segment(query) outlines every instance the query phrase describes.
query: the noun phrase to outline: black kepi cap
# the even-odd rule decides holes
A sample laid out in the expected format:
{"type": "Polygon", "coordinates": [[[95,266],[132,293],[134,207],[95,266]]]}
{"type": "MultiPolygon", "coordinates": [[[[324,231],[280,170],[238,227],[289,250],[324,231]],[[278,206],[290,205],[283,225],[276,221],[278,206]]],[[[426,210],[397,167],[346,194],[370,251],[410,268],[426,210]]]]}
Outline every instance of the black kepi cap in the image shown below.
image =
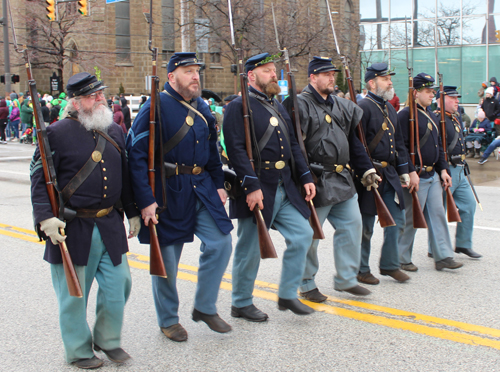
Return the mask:
{"type": "Polygon", "coordinates": [[[308,69],[308,77],[312,74],[318,74],[324,72],[334,71],[339,72],[340,70],[336,68],[336,67],[333,63],[332,59],[327,57],[322,57],[314,56],[312,60],[309,62],[308,69]]]}
{"type": "Polygon", "coordinates": [[[86,72],[81,72],[70,77],[67,84],[66,88],[69,98],[78,96],[82,96],[89,95],[97,91],[103,90],[108,87],[103,85],[102,81],[99,81],[96,76],[90,74],[86,72]]]}
{"type": "MultiPolygon", "coordinates": [[[[457,87],[455,86],[444,86],[443,89],[443,95],[446,95],[452,97],[456,97],[461,98],[461,96],[459,92],[457,91],[457,87]]],[[[440,92],[438,89],[436,96],[436,98],[439,98],[440,96],[440,92]]]]}
{"type": "Polygon", "coordinates": [[[366,69],[365,76],[365,82],[367,82],[378,77],[386,76],[391,75],[389,76],[395,75],[395,72],[391,71],[389,71],[387,63],[381,62],[383,63],[374,63],[366,69]]]}

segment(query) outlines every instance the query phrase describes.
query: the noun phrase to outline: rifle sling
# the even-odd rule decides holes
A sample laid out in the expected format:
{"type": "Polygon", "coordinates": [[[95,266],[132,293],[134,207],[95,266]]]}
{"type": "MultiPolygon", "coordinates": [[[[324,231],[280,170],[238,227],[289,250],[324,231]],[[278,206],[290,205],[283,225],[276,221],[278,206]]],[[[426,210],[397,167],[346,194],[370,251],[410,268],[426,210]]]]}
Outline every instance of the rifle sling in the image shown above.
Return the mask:
{"type": "MultiPolygon", "coordinates": [[[[451,160],[451,156],[450,152],[454,150],[454,148],[455,148],[460,136],[459,135],[458,131],[455,130],[453,139],[450,144],[449,143],[447,150],[449,160],[450,158],[451,160]]],[[[451,119],[453,124],[454,124],[454,127],[457,128],[457,125],[454,123],[453,122],[455,119],[453,116],[451,119]]],[[[458,125],[458,129],[461,130],[461,129],[460,125],[458,125]]]]}
{"type": "MultiPolygon", "coordinates": [[[[282,116],[280,112],[274,106],[269,103],[262,97],[252,92],[249,92],[249,96],[254,98],[258,100],[262,105],[273,117],[277,117],[278,125],[283,132],[290,150],[292,173],[294,176],[295,172],[295,163],[291,146],[289,134],[287,126],[285,120],[282,116]]],[[[257,150],[260,154],[267,144],[273,132],[275,127],[269,124],[268,128],[259,142],[257,150]]]]}
{"type": "Polygon", "coordinates": [[[368,146],[368,151],[370,154],[374,151],[381,140],[386,129],[383,128],[383,124],[386,123],[390,124],[393,129],[394,132],[395,130],[394,126],[392,123],[389,117],[387,112],[387,108],[382,109],[378,103],[377,103],[372,99],[368,96],[364,98],[366,98],[373,102],[379,109],[382,113],[384,117],[384,121],[381,126],[379,130],[368,146]]]}
{"type": "Polygon", "coordinates": [[[74,193],[84,182],[87,179],[101,159],[103,152],[105,148],[107,138],[99,134],[102,134],[96,131],[96,134],[98,138],[96,147],[87,161],[84,165],[72,179],[68,183],[61,192],[63,203],[66,204],[74,193]],[[101,155],[94,160],[94,156],[97,152],[101,155]]]}
{"type": "Polygon", "coordinates": [[[203,115],[196,110],[197,106],[197,101],[194,101],[192,106],[179,100],[174,97],[168,92],[164,91],[167,94],[182,104],[189,106],[188,115],[185,120],[184,124],[179,129],[166,143],[163,148],[163,156],[169,152],[180,143],[187,134],[191,128],[194,123],[195,113],[202,117],[207,124],[207,122],[203,115]]]}

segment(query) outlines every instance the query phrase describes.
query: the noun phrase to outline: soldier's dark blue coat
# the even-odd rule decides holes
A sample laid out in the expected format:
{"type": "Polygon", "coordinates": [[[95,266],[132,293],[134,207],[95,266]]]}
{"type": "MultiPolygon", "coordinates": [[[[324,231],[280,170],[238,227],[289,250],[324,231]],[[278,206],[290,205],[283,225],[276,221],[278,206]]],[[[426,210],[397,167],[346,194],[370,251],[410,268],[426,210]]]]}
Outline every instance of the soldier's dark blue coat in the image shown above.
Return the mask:
{"type": "MultiPolygon", "coordinates": [[[[434,168],[429,172],[422,171],[419,177],[424,179],[432,177],[437,169],[439,175],[443,169],[449,170],[448,164],[445,160],[444,153],[440,139],[439,129],[439,120],[428,106],[425,110],[418,104],[418,117],[419,137],[420,141],[425,134],[428,127],[428,123],[431,122],[432,129],[428,140],[420,150],[422,158],[422,162],[424,166],[433,166],[434,168]],[[421,110],[422,110],[426,113],[424,114],[421,110]]],[[[409,128],[409,107],[406,107],[398,113],[398,117],[406,148],[410,157],[409,128]]],[[[417,171],[415,167],[420,165],[419,158],[417,154],[417,149],[415,144],[415,165],[409,160],[409,172],[417,171]]]]}
{"type": "MultiPolygon", "coordinates": [[[[119,126],[113,123],[108,129],[108,134],[121,147],[121,153],[107,140],[102,156],[102,161],[98,163],[90,175],[71,197],[67,205],[70,209],[103,209],[113,206],[121,199],[125,212],[129,218],[139,215],[139,211],[135,207],[129,177],[124,143],[123,132],[119,126]]],[[[90,157],[97,144],[93,131],[87,131],[78,121],[68,118],[57,122],[47,127],[47,133],[53,155],[55,169],[59,186],[61,191],[83,166],[90,157]]],[[[115,266],[121,263],[121,256],[128,251],[127,238],[122,215],[114,208],[110,214],[100,218],[76,218],[67,223],[65,230],[67,236],[66,241],[74,265],[87,265],[94,225],[96,224],[112,261],[115,266]]],[[[35,225],[53,216],[48,196],[38,146],[33,157],[31,169],[32,189],[32,200],[35,225]]],[[[53,264],[62,263],[60,248],[47,239],[44,259],[53,264]]]]}
{"type": "Polygon", "coordinates": [[[449,156],[457,155],[461,155],[465,154],[466,150],[465,139],[463,135],[463,129],[464,127],[461,118],[455,115],[452,116],[446,113],[445,114],[445,126],[446,130],[447,150],[449,156]],[[458,139],[454,148],[451,150],[450,145],[457,134],[458,134],[458,139]]]}
{"type": "MultiPolygon", "coordinates": [[[[289,200],[305,218],[309,218],[310,212],[306,203],[292,179],[290,165],[280,170],[274,169],[262,169],[259,178],[253,169],[246,153],[242,106],[242,100],[240,96],[226,107],[223,131],[228,156],[241,183],[244,193],[235,200],[230,200],[230,218],[244,218],[252,216],[253,212],[249,210],[246,200],[246,195],[261,188],[264,197],[262,213],[268,227],[272,218],[275,196],[279,179],[281,176],[289,200]]],[[[289,165],[292,153],[295,161],[296,171],[301,184],[312,183],[312,176],[302,155],[294,133],[290,117],[283,106],[274,100],[274,104],[286,122],[290,139],[291,148],[288,144],[278,125],[269,141],[261,153],[261,160],[273,162],[283,160],[289,165]]],[[[268,127],[272,116],[256,98],[250,97],[249,101],[255,127],[257,142],[261,139],[268,127]]],[[[250,87],[249,90],[269,100],[266,95],[250,87]]]]}
{"type": "MultiPolygon", "coordinates": [[[[197,110],[206,118],[208,126],[200,116],[195,115],[193,125],[181,142],[162,158],[166,162],[205,167],[205,171],[197,175],[181,174],[167,179],[167,209],[160,214],[157,229],[160,245],[191,242],[194,238],[194,229],[197,198],[201,200],[223,233],[228,234],[233,228],[216,189],[224,189],[224,176],[216,143],[217,137],[215,126],[215,119],[212,115],[209,107],[201,98],[197,98],[197,110]]],[[[148,169],[147,165],[148,153],[150,106],[150,99],[143,106],[135,119],[126,141],[131,178],[137,207],[142,210],[156,201],[159,206],[163,206],[160,169],[155,167],[155,197],[151,191],[147,177],[148,169]]],[[[160,93],[163,142],[164,144],[183,126],[189,110],[176,100],[164,93],[160,93]]],[[[142,226],[139,236],[140,243],[149,244],[149,229],[142,226]]],[[[179,100],[185,100],[167,82],[164,89],[179,100]]],[[[157,134],[157,145],[159,139],[157,134]]]]}
{"type": "MultiPolygon", "coordinates": [[[[374,161],[390,163],[387,167],[378,169],[382,176],[382,182],[379,186],[381,193],[386,182],[389,182],[396,192],[398,196],[400,209],[404,209],[404,201],[401,183],[398,175],[408,173],[408,154],[406,149],[402,132],[398,119],[398,115],[394,107],[386,102],[381,98],[369,91],[367,97],[359,101],[358,104],[363,110],[363,115],[361,121],[367,144],[369,145],[377,134],[384,123],[384,116],[381,110],[386,109],[391,124],[388,124],[388,128],[384,133],[379,143],[371,153],[371,157],[374,161]]],[[[364,213],[372,215],[376,215],[376,208],[373,193],[368,191],[363,187],[358,187],[360,210],[364,213]]]]}

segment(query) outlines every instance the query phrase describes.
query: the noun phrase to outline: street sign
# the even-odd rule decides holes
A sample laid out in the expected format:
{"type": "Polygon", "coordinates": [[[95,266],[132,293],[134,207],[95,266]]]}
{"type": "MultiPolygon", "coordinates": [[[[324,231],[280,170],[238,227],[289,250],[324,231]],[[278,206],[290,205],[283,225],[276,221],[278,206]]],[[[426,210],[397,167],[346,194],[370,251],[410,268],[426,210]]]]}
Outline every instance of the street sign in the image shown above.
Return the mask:
{"type": "Polygon", "coordinates": [[[60,86],[60,79],[54,72],[50,78],[50,81],[51,95],[53,91],[57,91],[59,92],[61,91],[60,86]]]}
{"type": "Polygon", "coordinates": [[[278,80],[278,84],[281,90],[282,91],[278,94],[283,96],[288,95],[288,81],[286,80],[278,80]]]}
{"type": "Polygon", "coordinates": [[[112,4],[118,2],[125,1],[127,0],[106,0],[106,4],[112,4]]]}

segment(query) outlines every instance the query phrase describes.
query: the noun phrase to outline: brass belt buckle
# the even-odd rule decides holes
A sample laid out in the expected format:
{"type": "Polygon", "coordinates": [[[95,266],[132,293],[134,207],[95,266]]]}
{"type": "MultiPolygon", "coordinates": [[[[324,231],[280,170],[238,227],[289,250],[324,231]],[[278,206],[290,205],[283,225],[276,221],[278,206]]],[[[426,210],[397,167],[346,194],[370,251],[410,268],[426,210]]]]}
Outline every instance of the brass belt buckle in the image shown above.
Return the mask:
{"type": "Polygon", "coordinates": [[[335,169],[335,170],[337,173],[341,173],[342,172],[344,168],[343,165],[337,165],[335,169]]]}
{"type": "Polygon", "coordinates": [[[461,160],[464,161],[466,157],[465,154],[462,154],[461,156],[461,160]]]}
{"type": "Polygon", "coordinates": [[[284,168],[286,164],[284,161],[280,160],[281,161],[277,161],[275,164],[275,168],[279,170],[284,168]]]}
{"type": "Polygon", "coordinates": [[[201,173],[202,172],[202,168],[198,166],[194,166],[196,167],[193,167],[192,172],[193,175],[197,175],[201,173]]]}
{"type": "Polygon", "coordinates": [[[108,209],[102,209],[100,210],[96,213],[96,217],[99,218],[106,216],[109,212],[108,209]]]}
{"type": "Polygon", "coordinates": [[[425,171],[427,172],[431,172],[433,168],[433,166],[426,166],[425,171]]]}
{"type": "Polygon", "coordinates": [[[389,162],[383,161],[381,163],[381,167],[383,168],[387,167],[388,163],[389,162]]]}

